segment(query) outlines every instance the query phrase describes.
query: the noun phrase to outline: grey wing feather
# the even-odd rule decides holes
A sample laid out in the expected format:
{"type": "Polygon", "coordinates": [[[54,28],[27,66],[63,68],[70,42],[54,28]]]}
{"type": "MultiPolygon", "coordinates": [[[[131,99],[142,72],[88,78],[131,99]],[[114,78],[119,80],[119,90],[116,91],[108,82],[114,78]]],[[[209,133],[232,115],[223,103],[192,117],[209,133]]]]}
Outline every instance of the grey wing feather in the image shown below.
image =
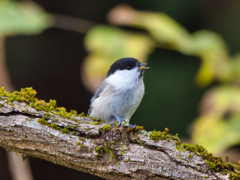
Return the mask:
{"type": "Polygon", "coordinates": [[[99,86],[94,95],[91,99],[90,104],[91,102],[90,106],[90,110],[89,108],[88,112],[90,114],[92,109],[91,106],[95,99],[97,99],[108,84],[105,80],[104,80],[100,86],[99,86]]]}

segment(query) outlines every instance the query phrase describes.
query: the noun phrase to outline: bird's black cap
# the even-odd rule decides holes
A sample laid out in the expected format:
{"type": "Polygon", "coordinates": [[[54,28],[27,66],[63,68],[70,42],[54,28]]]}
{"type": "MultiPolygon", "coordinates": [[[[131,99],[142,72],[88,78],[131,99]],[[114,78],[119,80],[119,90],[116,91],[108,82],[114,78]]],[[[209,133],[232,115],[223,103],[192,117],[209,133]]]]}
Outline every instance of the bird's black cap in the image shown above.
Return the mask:
{"type": "Polygon", "coordinates": [[[112,74],[117,70],[122,70],[127,69],[125,70],[130,70],[135,67],[138,66],[136,67],[140,67],[141,64],[137,59],[128,57],[129,58],[122,58],[114,62],[111,66],[107,74],[107,77],[112,74]]]}

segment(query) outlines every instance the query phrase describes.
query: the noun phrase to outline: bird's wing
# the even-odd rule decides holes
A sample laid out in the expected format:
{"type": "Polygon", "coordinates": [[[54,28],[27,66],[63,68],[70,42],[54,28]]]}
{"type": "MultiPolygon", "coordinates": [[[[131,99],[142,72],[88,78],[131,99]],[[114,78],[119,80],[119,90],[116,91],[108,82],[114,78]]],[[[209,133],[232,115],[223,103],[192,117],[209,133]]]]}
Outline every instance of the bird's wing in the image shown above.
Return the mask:
{"type": "Polygon", "coordinates": [[[105,80],[104,80],[100,86],[99,86],[94,95],[91,99],[90,103],[90,107],[88,111],[89,115],[91,112],[92,107],[92,103],[93,103],[95,99],[97,99],[106,87],[108,84],[105,80]]]}

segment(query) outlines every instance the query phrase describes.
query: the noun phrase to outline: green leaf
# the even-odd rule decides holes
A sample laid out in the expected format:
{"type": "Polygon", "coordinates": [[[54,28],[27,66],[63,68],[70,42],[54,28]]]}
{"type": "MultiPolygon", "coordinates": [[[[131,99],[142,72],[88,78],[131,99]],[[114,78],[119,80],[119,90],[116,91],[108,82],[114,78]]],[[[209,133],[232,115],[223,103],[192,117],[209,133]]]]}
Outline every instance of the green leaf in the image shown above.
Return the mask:
{"type": "Polygon", "coordinates": [[[121,5],[110,12],[109,19],[115,24],[127,26],[138,27],[148,31],[149,33],[158,44],[159,47],[175,50],[182,53],[186,55],[190,55],[200,57],[202,61],[201,67],[196,77],[196,80],[199,85],[204,87],[210,84],[214,79],[218,79],[222,80],[225,72],[228,67],[228,56],[227,49],[225,43],[221,37],[217,34],[210,31],[202,30],[192,34],[190,33],[182,26],[173,19],[166,14],[161,12],[155,12],[141,11],[135,10],[128,6],[123,5],[122,7],[121,5]]]}
{"type": "Polygon", "coordinates": [[[218,153],[222,152],[228,148],[232,146],[240,144],[240,89],[235,87],[227,86],[221,86],[213,89],[205,95],[201,105],[201,114],[194,123],[193,138],[194,143],[200,144],[207,148],[210,151],[214,153],[218,153]]]}
{"type": "Polygon", "coordinates": [[[39,33],[43,31],[45,29],[51,26],[53,21],[51,16],[46,13],[43,9],[34,3],[32,2],[27,2],[21,3],[13,1],[3,1],[1,2],[0,3],[0,34],[5,35],[7,35],[26,34],[26,35],[39,33]]]}

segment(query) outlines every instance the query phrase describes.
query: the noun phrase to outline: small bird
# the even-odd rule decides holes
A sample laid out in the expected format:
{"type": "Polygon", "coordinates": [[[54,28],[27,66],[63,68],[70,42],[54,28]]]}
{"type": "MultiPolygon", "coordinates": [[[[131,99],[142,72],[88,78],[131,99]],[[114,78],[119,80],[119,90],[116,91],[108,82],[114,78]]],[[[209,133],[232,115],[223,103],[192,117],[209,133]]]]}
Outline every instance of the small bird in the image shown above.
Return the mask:
{"type": "Polygon", "coordinates": [[[130,58],[123,58],[118,60],[113,63],[108,71],[107,76],[103,81],[96,91],[90,102],[90,108],[88,111],[91,117],[102,120],[106,123],[111,124],[118,122],[118,126],[120,125],[122,126],[127,124],[130,128],[136,128],[129,123],[130,119],[138,107],[143,97],[145,89],[143,81],[143,72],[150,67],[146,67],[147,63],[140,63],[137,59],[128,57],[130,58]]]}

